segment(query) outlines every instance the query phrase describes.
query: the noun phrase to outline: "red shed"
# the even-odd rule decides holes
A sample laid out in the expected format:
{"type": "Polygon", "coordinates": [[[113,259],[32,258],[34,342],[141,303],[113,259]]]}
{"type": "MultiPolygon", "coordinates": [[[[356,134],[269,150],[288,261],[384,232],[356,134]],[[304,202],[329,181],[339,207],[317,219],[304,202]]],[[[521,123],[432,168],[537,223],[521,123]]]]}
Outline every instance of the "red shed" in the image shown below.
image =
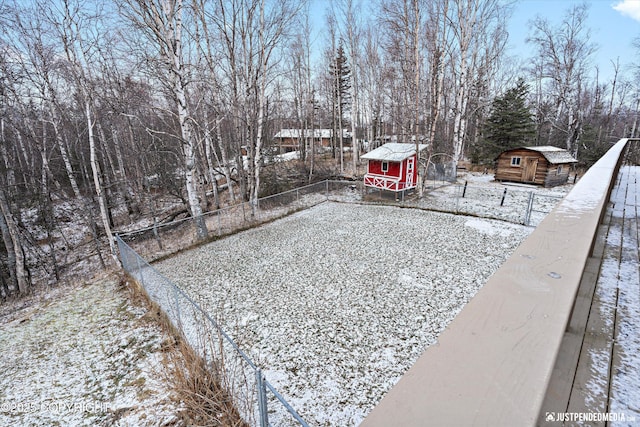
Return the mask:
{"type": "MultiPolygon", "coordinates": [[[[365,186],[397,192],[417,187],[418,168],[417,165],[416,144],[408,143],[387,143],[382,146],[360,157],[368,161],[367,172],[364,178],[364,182],[365,186]]],[[[424,144],[419,144],[420,152],[428,147],[424,144]]]]}

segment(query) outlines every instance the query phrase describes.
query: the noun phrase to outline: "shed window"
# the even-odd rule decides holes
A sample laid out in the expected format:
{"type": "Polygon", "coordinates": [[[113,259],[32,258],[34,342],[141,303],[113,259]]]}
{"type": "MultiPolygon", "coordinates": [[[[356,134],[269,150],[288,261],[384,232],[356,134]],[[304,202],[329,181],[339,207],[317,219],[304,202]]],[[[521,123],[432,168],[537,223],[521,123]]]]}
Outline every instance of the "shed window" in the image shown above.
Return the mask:
{"type": "Polygon", "coordinates": [[[386,162],[382,162],[381,168],[382,172],[388,172],[389,166],[388,162],[384,161],[386,162]]]}
{"type": "Polygon", "coordinates": [[[511,158],[511,166],[520,166],[521,162],[521,157],[515,157],[515,156],[511,158]]]}
{"type": "Polygon", "coordinates": [[[563,166],[558,166],[557,171],[557,175],[561,175],[563,172],[563,166]]]}

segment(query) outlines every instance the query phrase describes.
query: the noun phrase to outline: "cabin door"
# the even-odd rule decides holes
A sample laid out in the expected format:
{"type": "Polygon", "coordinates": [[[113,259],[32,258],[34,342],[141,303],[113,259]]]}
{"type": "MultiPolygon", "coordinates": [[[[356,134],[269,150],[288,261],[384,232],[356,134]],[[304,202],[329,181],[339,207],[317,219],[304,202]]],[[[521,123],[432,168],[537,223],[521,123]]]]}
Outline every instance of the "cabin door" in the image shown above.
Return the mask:
{"type": "Polygon", "coordinates": [[[414,159],[415,158],[411,157],[407,159],[406,184],[405,188],[410,188],[413,186],[414,168],[414,159]]]}
{"type": "Polygon", "coordinates": [[[537,169],[538,162],[538,158],[534,157],[526,157],[525,160],[523,172],[523,181],[527,183],[531,183],[535,182],[536,173],[537,169]]]}

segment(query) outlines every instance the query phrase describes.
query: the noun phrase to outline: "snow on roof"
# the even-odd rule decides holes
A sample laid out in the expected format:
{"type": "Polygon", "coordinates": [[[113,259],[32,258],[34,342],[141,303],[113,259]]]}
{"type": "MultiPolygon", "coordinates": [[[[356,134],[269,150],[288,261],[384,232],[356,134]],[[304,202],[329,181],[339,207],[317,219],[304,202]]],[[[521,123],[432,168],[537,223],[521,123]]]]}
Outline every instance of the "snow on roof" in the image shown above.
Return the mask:
{"type": "MultiPolygon", "coordinates": [[[[273,138],[290,138],[311,137],[312,133],[312,129],[281,129],[273,138]]],[[[314,138],[322,138],[324,139],[331,138],[333,134],[333,129],[313,129],[314,138]]],[[[343,131],[343,137],[350,137],[351,133],[345,129],[343,131]]]]}
{"type": "MultiPolygon", "coordinates": [[[[371,160],[378,160],[399,162],[415,154],[416,150],[416,144],[408,143],[387,143],[382,146],[375,149],[361,156],[362,159],[371,160]]],[[[421,151],[427,148],[427,144],[419,144],[419,150],[421,151]]]]}
{"type": "Polygon", "coordinates": [[[566,150],[558,147],[552,146],[533,146],[524,148],[541,153],[551,164],[568,163],[575,163],[578,161],[566,150]]]}

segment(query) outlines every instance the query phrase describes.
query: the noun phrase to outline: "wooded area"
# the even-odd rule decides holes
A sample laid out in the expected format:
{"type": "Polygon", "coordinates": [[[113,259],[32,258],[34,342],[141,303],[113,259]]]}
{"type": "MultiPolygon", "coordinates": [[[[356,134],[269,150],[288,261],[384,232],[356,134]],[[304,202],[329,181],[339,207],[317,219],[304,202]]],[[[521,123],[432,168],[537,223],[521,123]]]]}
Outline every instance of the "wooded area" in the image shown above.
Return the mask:
{"type": "Polygon", "coordinates": [[[272,174],[264,173],[265,160],[272,155],[273,136],[281,129],[333,129],[332,151],[325,153],[301,143],[299,166],[308,182],[318,175],[320,160],[335,165],[330,174],[356,176],[361,147],[372,147],[389,135],[401,142],[429,144],[428,154],[489,164],[496,150],[521,145],[553,145],[565,148],[588,166],[618,138],[636,135],[640,78],[620,68],[620,60],[612,58],[613,78],[602,82],[591,61],[596,46],[585,24],[588,6],[569,7],[560,25],[554,26],[541,16],[533,19],[530,30],[531,54],[520,64],[506,53],[511,2],[495,0],[327,0],[323,28],[316,28],[309,3],[299,0],[0,0],[0,230],[0,300],[28,292],[34,281],[54,282],[67,273],[69,265],[92,256],[103,266],[117,262],[112,236],[113,230],[149,218],[155,218],[166,199],[175,199],[199,223],[200,238],[207,237],[202,212],[246,200],[254,208],[272,174]],[[514,127],[496,125],[515,116],[523,130],[515,137],[499,133],[514,127]],[[341,129],[348,129],[357,142],[345,156],[341,129]],[[515,105],[523,114],[503,114],[515,105]],[[80,237],[70,238],[69,229],[80,230],[80,237]],[[81,247],[82,257],[70,256],[81,247]]]}

